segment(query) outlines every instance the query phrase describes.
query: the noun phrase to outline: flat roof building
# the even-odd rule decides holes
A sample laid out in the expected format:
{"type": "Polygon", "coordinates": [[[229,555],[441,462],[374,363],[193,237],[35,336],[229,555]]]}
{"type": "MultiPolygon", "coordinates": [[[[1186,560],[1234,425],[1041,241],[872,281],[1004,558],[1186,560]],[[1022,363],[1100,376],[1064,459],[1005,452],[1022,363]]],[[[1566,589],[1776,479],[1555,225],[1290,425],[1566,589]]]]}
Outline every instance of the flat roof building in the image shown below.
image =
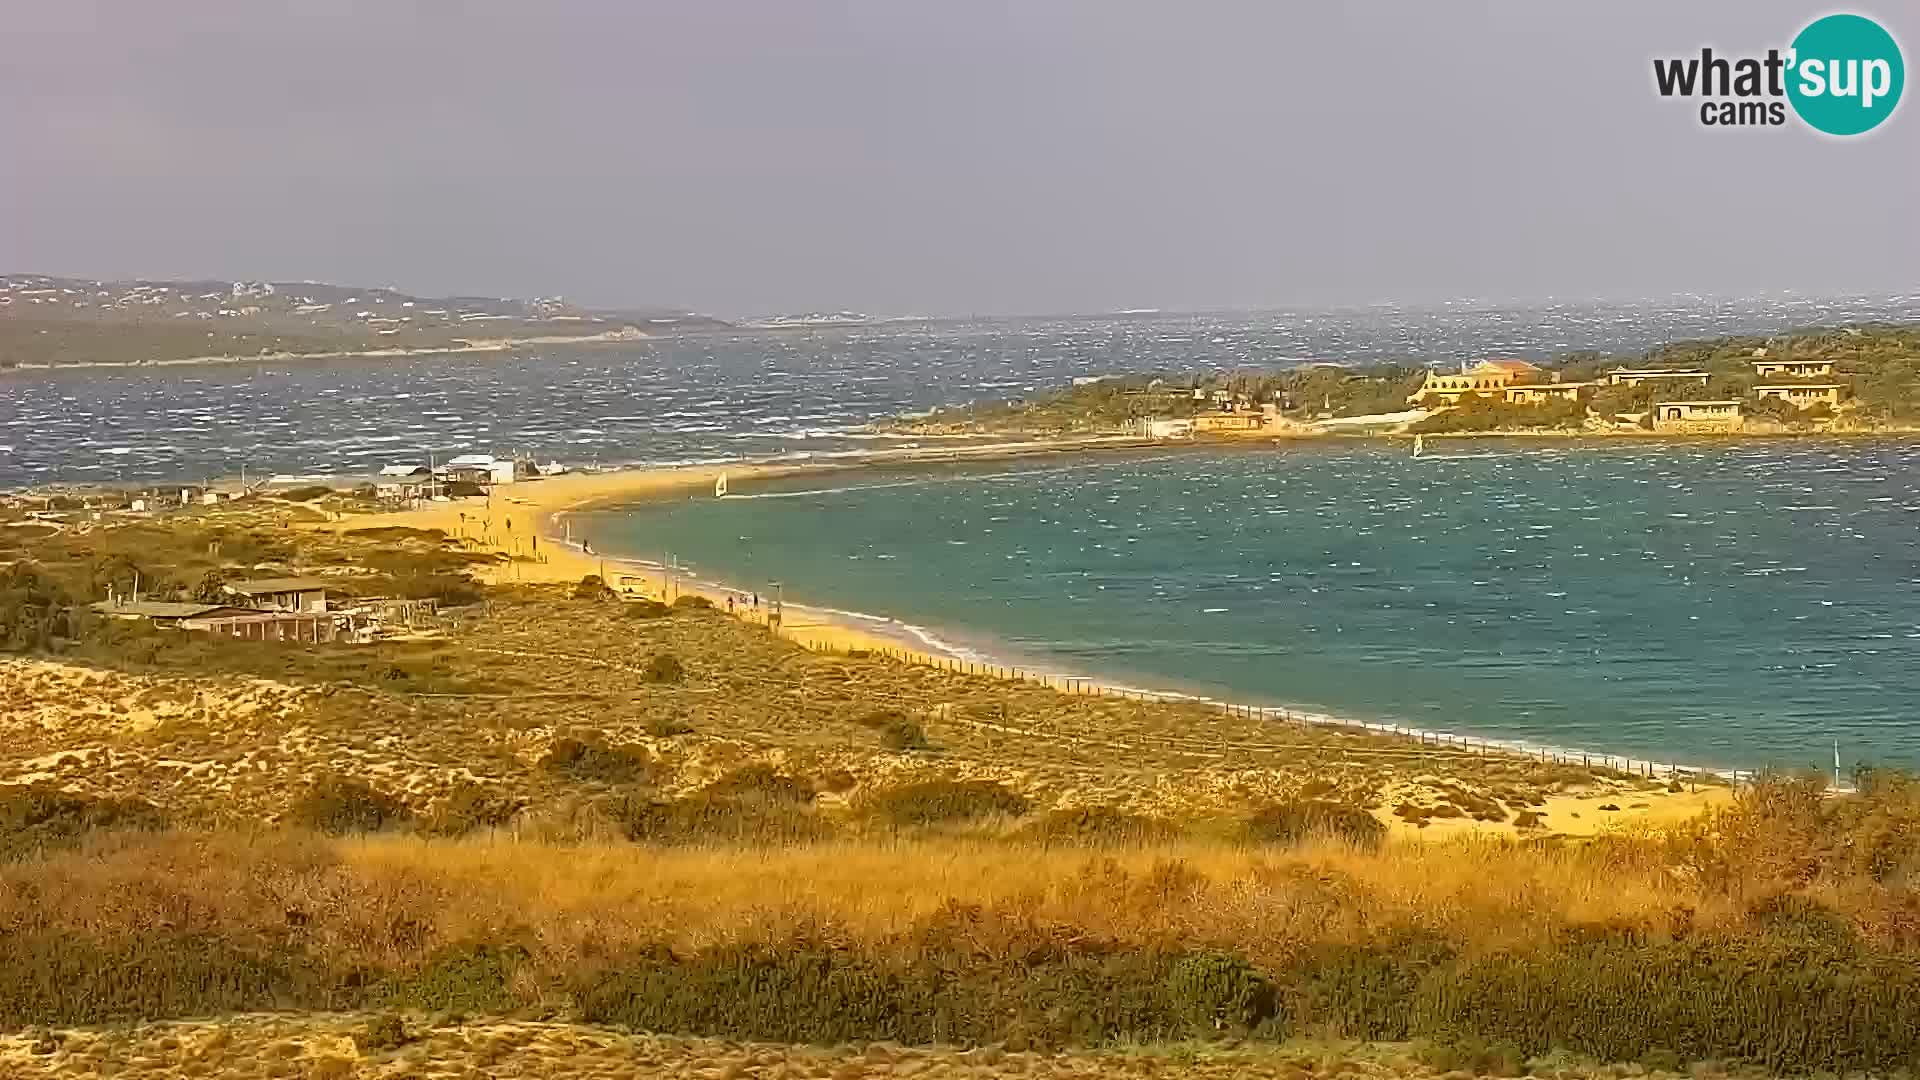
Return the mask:
{"type": "Polygon", "coordinates": [[[1697,400],[1693,401],[1665,401],[1656,403],[1652,411],[1654,430],[1678,434],[1701,433],[1721,433],[1740,430],[1745,422],[1742,404],[1739,400],[1697,400]]]}
{"type": "Polygon", "coordinates": [[[327,608],[326,590],[329,582],[324,579],[312,577],[286,577],[227,582],[223,587],[224,592],[243,598],[255,607],[283,611],[308,612],[325,612],[327,608]]]}

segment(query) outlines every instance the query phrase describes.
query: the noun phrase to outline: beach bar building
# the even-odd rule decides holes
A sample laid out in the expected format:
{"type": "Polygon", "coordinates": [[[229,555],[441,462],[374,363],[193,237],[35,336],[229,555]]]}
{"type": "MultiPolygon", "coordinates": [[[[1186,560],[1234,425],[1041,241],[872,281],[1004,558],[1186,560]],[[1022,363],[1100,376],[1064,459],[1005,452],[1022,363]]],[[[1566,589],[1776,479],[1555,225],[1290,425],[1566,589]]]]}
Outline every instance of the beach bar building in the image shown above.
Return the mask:
{"type": "Polygon", "coordinates": [[[143,620],[163,628],[180,628],[190,620],[256,614],[253,610],[242,606],[193,602],[161,601],[144,600],[111,594],[108,599],[90,604],[91,611],[106,617],[132,621],[143,620]]]}
{"type": "Polygon", "coordinates": [[[327,611],[327,580],[313,577],[287,577],[228,582],[223,587],[224,592],[244,599],[248,606],[254,609],[318,613],[327,611]]]}
{"type": "Polygon", "coordinates": [[[247,611],[209,614],[180,620],[180,629],[219,634],[249,640],[323,643],[351,638],[354,620],[349,617],[324,612],[266,611],[247,611]]]}
{"type": "Polygon", "coordinates": [[[1741,430],[1744,423],[1742,403],[1736,400],[1665,401],[1656,403],[1653,409],[1653,426],[1655,431],[1681,434],[1696,433],[1722,433],[1741,430]]]}

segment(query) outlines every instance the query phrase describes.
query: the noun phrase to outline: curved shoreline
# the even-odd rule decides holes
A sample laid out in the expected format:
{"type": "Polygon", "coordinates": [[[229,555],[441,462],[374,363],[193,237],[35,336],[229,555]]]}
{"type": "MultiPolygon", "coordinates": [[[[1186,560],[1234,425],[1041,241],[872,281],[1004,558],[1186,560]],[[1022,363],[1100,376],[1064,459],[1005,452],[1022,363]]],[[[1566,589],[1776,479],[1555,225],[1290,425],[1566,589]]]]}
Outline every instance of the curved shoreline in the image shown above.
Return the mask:
{"type": "MultiPolygon", "coordinates": [[[[439,529],[477,549],[508,555],[512,560],[480,575],[494,584],[529,583],[572,584],[591,574],[617,587],[621,576],[640,579],[626,584],[637,594],[669,601],[668,567],[640,556],[591,550],[590,538],[568,541],[566,515],[626,503],[655,501],[711,489],[716,479],[760,480],[901,466],[919,466],[1135,449],[1169,449],[1166,443],[1112,438],[1086,441],[1009,443],[935,451],[919,449],[868,452],[833,460],[782,460],[617,470],[563,475],[497,489],[513,494],[378,515],[320,526],[336,530],[390,526],[439,529]]],[[[1293,706],[1237,700],[1131,683],[1100,676],[1028,669],[991,652],[951,644],[934,630],[884,615],[789,602],[779,633],[804,647],[826,652],[876,652],[908,663],[1021,678],[1069,693],[1100,693],[1142,700],[1189,701],[1278,721],[1340,727],[1411,739],[1424,745],[1529,756],[1544,761],[1607,767],[1648,776],[1714,778],[1736,782],[1752,778],[1753,771],[1582,750],[1526,739],[1499,739],[1397,724],[1371,722],[1293,706]]],[[[675,576],[676,594],[699,594],[723,608],[728,597],[747,598],[754,592],[721,580],[675,576]]],[[[1245,439],[1218,444],[1199,443],[1194,450],[1255,450],[1245,439]]],[[[765,607],[734,612],[749,621],[765,623],[765,607]]]]}

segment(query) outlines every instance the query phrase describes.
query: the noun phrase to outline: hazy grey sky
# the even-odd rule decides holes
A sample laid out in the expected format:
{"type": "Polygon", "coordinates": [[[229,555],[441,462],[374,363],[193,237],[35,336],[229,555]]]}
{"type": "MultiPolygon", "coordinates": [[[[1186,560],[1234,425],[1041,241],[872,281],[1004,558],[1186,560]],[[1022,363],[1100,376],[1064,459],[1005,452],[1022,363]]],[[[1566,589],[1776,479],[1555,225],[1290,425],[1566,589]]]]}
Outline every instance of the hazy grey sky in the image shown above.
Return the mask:
{"type": "MultiPolygon", "coordinates": [[[[596,304],[665,303],[728,315],[817,308],[952,314],[1522,298],[1913,289],[1920,280],[1920,90],[1873,136],[1837,142],[1800,128],[1702,128],[1693,105],[1654,95],[1650,57],[1782,46],[1826,4],[1760,2],[1232,3],[1205,0],[692,1],[275,3],[256,0],[101,3],[8,3],[0,40],[0,270],[119,276],[324,279],[434,293],[557,294],[596,304]]],[[[1852,9],[1879,18],[1918,60],[1920,17],[1908,3],[1852,9]]]]}

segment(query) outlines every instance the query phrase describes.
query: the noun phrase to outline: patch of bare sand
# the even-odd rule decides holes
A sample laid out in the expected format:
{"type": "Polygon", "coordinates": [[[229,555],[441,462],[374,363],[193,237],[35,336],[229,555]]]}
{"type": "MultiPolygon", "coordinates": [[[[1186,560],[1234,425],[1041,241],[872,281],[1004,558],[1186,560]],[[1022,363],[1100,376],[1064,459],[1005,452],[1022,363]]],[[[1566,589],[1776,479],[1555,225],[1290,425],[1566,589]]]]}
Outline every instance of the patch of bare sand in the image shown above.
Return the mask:
{"type": "MultiPolygon", "coordinates": [[[[67,1080],[248,1077],[325,1080],[402,1077],[442,1078],[517,1077],[544,1080],[632,1077],[811,1080],[984,1080],[1005,1076],[1209,1080],[1248,1077],[1293,1080],[1471,1080],[1473,1071],[1442,1072],[1423,1063],[1404,1045],[1317,1042],[1188,1044],[1048,1053],[1003,1048],[907,1047],[883,1043],[820,1047],[632,1034],[584,1025],[416,1016],[402,1018],[406,1041],[390,1048],[365,1045],[372,1017],[353,1014],[253,1015],[113,1028],[43,1030],[0,1036],[0,1074],[11,1080],[61,1077],[67,1080]]],[[[1546,1074],[1566,1079],[1668,1076],[1641,1068],[1621,1069],[1557,1058],[1546,1074]]]]}

